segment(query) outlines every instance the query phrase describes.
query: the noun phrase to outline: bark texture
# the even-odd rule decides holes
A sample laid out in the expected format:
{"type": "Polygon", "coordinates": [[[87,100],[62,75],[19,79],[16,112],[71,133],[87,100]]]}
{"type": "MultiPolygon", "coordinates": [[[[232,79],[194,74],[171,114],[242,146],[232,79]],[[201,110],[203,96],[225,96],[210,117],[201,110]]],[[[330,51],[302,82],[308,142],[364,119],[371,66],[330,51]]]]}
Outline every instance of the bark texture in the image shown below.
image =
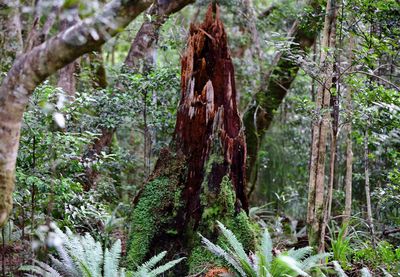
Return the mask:
{"type": "Polygon", "coordinates": [[[0,0],[0,72],[8,71],[12,64],[15,58],[22,53],[23,45],[21,31],[21,26],[19,10],[19,1],[4,0],[0,0]]]}
{"type": "Polygon", "coordinates": [[[329,51],[334,48],[336,32],[336,20],[337,8],[335,0],[328,0],[325,19],[323,35],[323,40],[321,44],[321,48],[326,50],[321,53],[322,79],[317,91],[316,108],[317,119],[313,122],[312,131],[311,155],[309,185],[307,222],[307,232],[310,245],[315,246],[319,245],[319,251],[323,251],[324,246],[323,242],[325,233],[323,221],[325,213],[324,205],[325,193],[325,174],[326,152],[326,147],[330,118],[330,110],[329,112],[331,94],[330,90],[332,86],[333,70],[332,58],[329,51]]]}
{"type": "Polygon", "coordinates": [[[77,24],[29,51],[16,60],[0,87],[0,196],[0,227],[3,226],[12,208],[12,193],[14,186],[15,167],[22,117],[30,96],[33,91],[44,79],[82,55],[100,47],[108,39],[116,34],[152,3],[148,0],[134,0],[126,1],[114,0],[105,7],[104,11],[95,16],[77,24]]]}
{"type": "Polygon", "coordinates": [[[246,247],[251,249],[254,245],[254,238],[246,213],[248,206],[245,191],[245,170],[246,146],[236,102],[236,93],[234,77],[234,70],[227,45],[227,38],[217,7],[214,16],[211,5],[204,21],[200,26],[191,26],[187,49],[182,59],[182,75],[181,79],[182,93],[178,112],[174,137],[169,148],[163,150],[150,179],[136,199],[136,206],[133,212],[130,247],[128,254],[128,261],[131,266],[141,262],[146,258],[163,249],[169,249],[175,253],[182,253],[189,258],[186,267],[180,268],[178,276],[184,276],[189,270],[192,274],[201,270],[205,264],[213,260],[201,246],[197,231],[212,239],[218,239],[214,221],[219,220],[235,231],[246,247]]]}
{"type": "MultiPolygon", "coordinates": [[[[372,244],[375,248],[375,234],[373,221],[372,210],[371,197],[370,190],[369,169],[369,133],[368,126],[364,134],[364,162],[365,184],[365,188],[367,216],[367,223],[370,231],[372,244]]],[[[370,124],[368,118],[368,125],[370,124]]]]}
{"type": "MultiPolygon", "coordinates": [[[[346,133],[346,171],[344,183],[345,191],[345,200],[344,217],[343,222],[347,229],[347,225],[349,221],[351,216],[352,204],[352,189],[353,157],[352,134],[353,105],[352,104],[352,88],[348,87],[346,91],[345,106],[345,111],[347,116],[346,133]]],[[[353,35],[350,35],[349,44],[349,59],[350,65],[353,61],[354,57],[353,51],[355,42],[353,35]]]]}
{"type": "Polygon", "coordinates": [[[125,60],[125,64],[129,69],[139,71],[146,71],[145,66],[153,63],[151,60],[153,56],[154,46],[158,38],[160,27],[163,25],[170,15],[182,9],[189,4],[194,2],[194,0],[180,0],[176,1],[158,1],[161,3],[154,5],[149,9],[148,14],[149,16],[141,26],[138,32],[138,34],[132,42],[131,47],[125,60]]]}
{"type": "MultiPolygon", "coordinates": [[[[305,56],[309,51],[316,39],[319,32],[320,20],[320,16],[303,15],[301,19],[296,20],[293,24],[288,36],[293,42],[290,47],[290,51],[284,52],[278,52],[274,58],[272,70],[265,74],[259,91],[255,95],[252,102],[246,110],[243,116],[245,128],[246,137],[248,144],[247,179],[250,188],[249,195],[253,192],[257,181],[258,165],[258,153],[264,136],[272,122],[274,114],[281,104],[297,74],[301,65],[290,56],[295,55],[305,56]],[[311,24],[314,28],[308,28],[311,24]]],[[[321,10],[321,6],[318,1],[312,0],[307,3],[312,9],[314,14],[319,14],[321,10]]]]}
{"type": "MultiPolygon", "coordinates": [[[[57,87],[60,87],[66,93],[67,97],[71,100],[75,99],[76,87],[76,81],[75,74],[78,63],[76,59],[74,61],[60,69],[59,72],[59,78],[57,83],[57,87]]],[[[60,26],[62,31],[64,31],[77,23],[79,18],[77,8],[73,8],[70,13],[72,18],[67,18],[62,20],[60,26]]]]}

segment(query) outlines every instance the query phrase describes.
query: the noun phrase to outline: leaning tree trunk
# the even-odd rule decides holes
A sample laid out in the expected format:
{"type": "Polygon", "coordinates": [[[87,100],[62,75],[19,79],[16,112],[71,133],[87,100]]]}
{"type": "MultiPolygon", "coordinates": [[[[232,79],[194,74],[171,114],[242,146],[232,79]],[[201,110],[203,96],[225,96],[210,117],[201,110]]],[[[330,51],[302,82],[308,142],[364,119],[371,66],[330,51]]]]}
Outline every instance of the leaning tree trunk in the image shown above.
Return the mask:
{"type": "Polygon", "coordinates": [[[295,20],[289,32],[287,37],[293,41],[289,51],[284,52],[280,51],[275,55],[271,70],[265,73],[261,82],[260,90],[255,94],[252,101],[244,113],[243,118],[248,146],[248,155],[247,172],[246,177],[249,184],[249,189],[248,196],[250,197],[256,187],[258,175],[258,154],[265,134],[272,122],[275,113],[284,99],[300,68],[300,64],[293,56],[298,55],[303,57],[307,54],[314,43],[320,30],[320,23],[319,25],[321,6],[320,1],[316,0],[309,0],[306,5],[312,10],[302,15],[300,19],[295,20]],[[309,29],[310,21],[314,27],[309,29]]]}
{"type": "Polygon", "coordinates": [[[199,272],[209,264],[213,265],[211,256],[201,246],[197,231],[209,238],[216,240],[218,236],[215,221],[219,220],[234,230],[247,249],[254,249],[254,237],[246,213],[248,206],[245,191],[245,172],[246,144],[236,103],[236,95],[233,66],[227,45],[227,38],[217,7],[215,18],[210,5],[204,22],[199,26],[191,26],[187,49],[182,59],[182,74],[181,81],[182,93],[178,112],[174,137],[169,147],[161,151],[159,159],[150,178],[135,200],[136,205],[133,213],[127,264],[131,267],[162,250],[169,250],[174,253],[181,253],[188,258],[186,265],[180,268],[179,276],[184,276],[188,271],[192,273],[199,272]]]}

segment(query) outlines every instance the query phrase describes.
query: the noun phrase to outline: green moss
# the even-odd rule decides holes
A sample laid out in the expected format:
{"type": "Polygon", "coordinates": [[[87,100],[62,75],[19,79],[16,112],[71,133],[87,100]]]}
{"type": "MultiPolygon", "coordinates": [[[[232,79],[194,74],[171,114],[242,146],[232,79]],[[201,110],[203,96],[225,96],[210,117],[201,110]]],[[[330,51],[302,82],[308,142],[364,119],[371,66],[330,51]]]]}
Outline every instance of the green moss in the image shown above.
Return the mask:
{"type": "MultiPolygon", "coordinates": [[[[219,192],[211,191],[206,181],[202,183],[201,205],[204,207],[201,222],[198,231],[204,236],[220,245],[226,244],[225,238],[219,235],[216,222],[217,220],[221,222],[232,231],[247,251],[255,251],[256,242],[257,224],[251,222],[245,211],[241,210],[237,212],[235,207],[236,197],[234,189],[229,177],[224,175],[219,187],[219,192]]],[[[226,266],[223,262],[201,245],[200,238],[194,234],[193,250],[188,261],[190,274],[196,273],[208,266],[226,266]]],[[[220,161],[217,159],[213,159],[213,162],[220,161]]]]}
{"type": "Polygon", "coordinates": [[[226,263],[202,246],[198,246],[194,248],[193,249],[189,258],[187,262],[188,262],[189,268],[189,275],[194,275],[200,272],[204,271],[205,267],[209,266],[212,267],[219,266],[223,267],[226,266],[226,263]]]}
{"type": "Polygon", "coordinates": [[[147,183],[141,192],[139,200],[134,209],[131,221],[131,227],[130,240],[128,245],[127,266],[130,270],[138,264],[142,263],[148,255],[156,236],[161,234],[176,235],[177,231],[174,225],[178,211],[184,206],[181,199],[182,189],[179,181],[184,167],[184,159],[167,152],[164,153],[163,162],[156,167],[155,171],[158,177],[147,183]]]}

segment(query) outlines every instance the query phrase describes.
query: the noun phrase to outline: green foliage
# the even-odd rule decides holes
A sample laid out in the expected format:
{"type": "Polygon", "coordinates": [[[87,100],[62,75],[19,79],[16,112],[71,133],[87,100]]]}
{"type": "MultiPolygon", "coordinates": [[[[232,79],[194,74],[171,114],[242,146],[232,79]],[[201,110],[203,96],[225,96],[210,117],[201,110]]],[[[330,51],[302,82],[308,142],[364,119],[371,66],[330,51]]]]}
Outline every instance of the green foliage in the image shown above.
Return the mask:
{"type": "Polygon", "coordinates": [[[302,276],[311,276],[307,273],[314,269],[318,269],[320,266],[319,262],[330,255],[326,254],[311,255],[312,251],[312,247],[308,247],[297,249],[291,249],[276,256],[273,255],[273,247],[272,240],[266,228],[264,232],[261,243],[254,254],[247,255],[241,243],[232,232],[221,223],[217,222],[219,228],[227,243],[220,246],[213,243],[204,237],[200,235],[203,243],[208,250],[217,256],[223,258],[229,265],[229,266],[241,276],[302,276]]]}
{"type": "Polygon", "coordinates": [[[381,267],[394,274],[400,274],[400,247],[395,247],[386,241],[380,241],[375,248],[369,243],[365,244],[364,247],[354,250],[353,257],[355,262],[364,264],[375,270],[381,267]]]}
{"type": "Polygon", "coordinates": [[[55,227],[55,233],[57,236],[53,237],[52,243],[57,251],[58,257],[50,255],[51,266],[45,263],[34,259],[33,265],[20,266],[20,270],[30,273],[25,276],[34,276],[75,277],[98,277],[102,276],[107,277],[154,277],[164,273],[184,259],[183,258],[171,261],[163,265],[154,268],[165,256],[167,252],[163,252],[153,257],[148,261],[139,266],[135,272],[125,272],[125,269],[120,267],[119,263],[121,256],[121,243],[119,239],[109,248],[105,248],[104,253],[100,242],[95,241],[93,237],[88,234],[84,236],[75,235],[67,228],[66,233],[55,227]]]}
{"type": "Polygon", "coordinates": [[[351,254],[352,247],[350,243],[351,238],[352,237],[345,233],[349,226],[348,224],[343,224],[339,229],[337,234],[337,236],[335,231],[332,227],[330,230],[331,242],[331,248],[334,260],[339,261],[342,266],[346,269],[350,268],[349,267],[349,263],[348,259],[351,254]]]}
{"type": "Polygon", "coordinates": [[[136,264],[141,263],[148,254],[151,249],[152,242],[158,234],[167,232],[171,235],[177,233],[170,229],[174,228],[174,218],[183,205],[181,198],[182,189],[179,182],[180,175],[184,167],[184,161],[178,156],[172,156],[172,154],[164,155],[165,168],[162,169],[158,168],[159,176],[155,178],[146,185],[141,192],[141,196],[133,211],[132,215],[128,253],[127,258],[127,262],[130,267],[136,264]]]}

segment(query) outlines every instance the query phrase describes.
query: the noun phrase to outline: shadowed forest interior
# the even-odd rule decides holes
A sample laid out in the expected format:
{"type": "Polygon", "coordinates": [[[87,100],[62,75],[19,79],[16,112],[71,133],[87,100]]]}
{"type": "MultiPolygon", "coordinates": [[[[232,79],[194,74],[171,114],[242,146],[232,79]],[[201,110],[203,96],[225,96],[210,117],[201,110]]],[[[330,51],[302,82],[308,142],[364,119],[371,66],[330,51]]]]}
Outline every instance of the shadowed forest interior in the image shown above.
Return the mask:
{"type": "Polygon", "coordinates": [[[197,276],[283,277],[288,276],[400,276],[400,2],[396,0],[84,0],[0,0],[0,276],[108,277],[197,276]]]}

